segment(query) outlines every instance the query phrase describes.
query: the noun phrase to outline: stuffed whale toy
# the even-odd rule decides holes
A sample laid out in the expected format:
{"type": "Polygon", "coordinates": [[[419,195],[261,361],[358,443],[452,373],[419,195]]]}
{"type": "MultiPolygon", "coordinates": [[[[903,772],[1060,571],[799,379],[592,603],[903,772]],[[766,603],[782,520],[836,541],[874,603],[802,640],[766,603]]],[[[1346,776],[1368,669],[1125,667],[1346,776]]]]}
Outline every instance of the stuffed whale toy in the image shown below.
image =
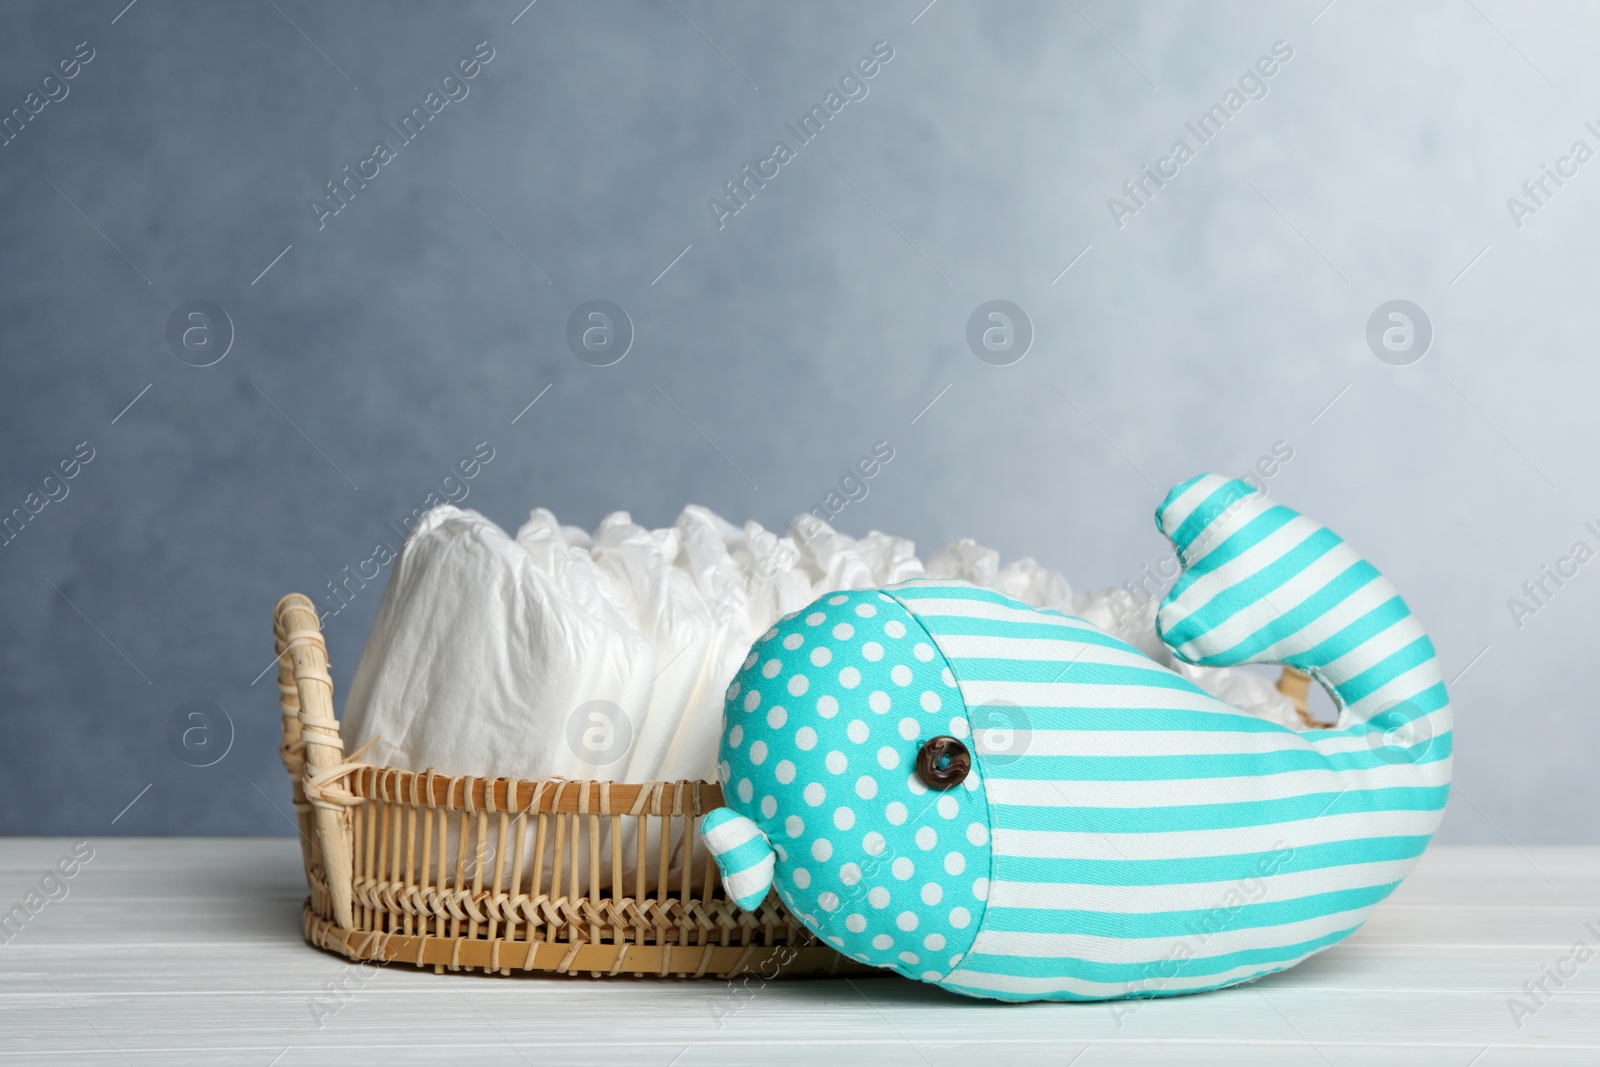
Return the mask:
{"type": "Polygon", "coordinates": [[[814,934],[850,957],[965,995],[1010,1000],[1089,1000],[1170,995],[1220,988],[1285,969],[1350,935],[1415,865],[1441,818],[1451,780],[1450,704],[1432,643],[1388,580],[1327,528],[1269,500],[1244,482],[1206,474],[1175,487],[1155,515],[1185,568],[1156,617],[1159,636],[1183,661],[1200,665],[1287,664],[1312,674],[1340,708],[1333,727],[1298,731],[1236,710],[1087,622],[961,582],[921,579],[886,588],[833,594],[786,618],[757,641],[728,692],[719,768],[727,805],[705,815],[701,829],[734,902],[753,911],[772,890],[814,934]]]}

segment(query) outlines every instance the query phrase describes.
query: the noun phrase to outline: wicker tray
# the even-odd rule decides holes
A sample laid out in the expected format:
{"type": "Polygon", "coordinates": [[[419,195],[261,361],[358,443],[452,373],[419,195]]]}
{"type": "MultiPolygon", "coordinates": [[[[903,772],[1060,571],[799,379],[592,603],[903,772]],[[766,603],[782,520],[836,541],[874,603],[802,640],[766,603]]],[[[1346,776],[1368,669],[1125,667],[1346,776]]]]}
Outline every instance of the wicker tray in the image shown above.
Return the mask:
{"type": "MultiPolygon", "coordinates": [[[[568,780],[533,781],[409,772],[346,760],[335,715],[326,647],[311,600],[291,593],[274,612],[283,736],[281,755],[291,780],[310,895],[304,907],[304,935],[310,944],[354,959],[490,972],[542,971],[568,974],[703,977],[878,973],[819,942],[772,895],[752,914],[729,902],[697,828],[702,815],[723,803],[719,784],[689,781],[637,784],[568,780]],[[662,841],[653,871],[647,863],[647,837],[662,841]],[[632,873],[624,867],[622,842],[633,840],[632,873]]],[[[1306,674],[1287,669],[1278,683],[1309,727],[1306,674]]]]}
{"type": "Polygon", "coordinates": [[[773,896],[752,914],[729,902],[697,830],[700,816],[723,803],[719,785],[708,782],[666,782],[638,785],[591,781],[489,779],[373,767],[345,757],[335,714],[326,647],[311,600],[292,593],[274,611],[283,730],[281,757],[290,777],[310,895],[303,909],[306,941],[352,959],[490,972],[537,971],[592,975],[714,976],[878,973],[817,941],[773,896]],[[664,844],[651,870],[646,863],[646,839],[654,833],[664,844]],[[626,840],[633,841],[632,871],[622,861],[626,840]]]}

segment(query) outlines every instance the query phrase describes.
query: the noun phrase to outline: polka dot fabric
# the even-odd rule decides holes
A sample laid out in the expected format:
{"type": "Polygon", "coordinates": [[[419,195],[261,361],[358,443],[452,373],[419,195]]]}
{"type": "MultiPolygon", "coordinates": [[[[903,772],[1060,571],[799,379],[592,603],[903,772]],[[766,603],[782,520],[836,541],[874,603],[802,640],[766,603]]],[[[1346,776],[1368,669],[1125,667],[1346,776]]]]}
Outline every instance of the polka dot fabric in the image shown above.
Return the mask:
{"type": "Polygon", "coordinates": [[[990,815],[976,766],[963,783],[943,792],[926,787],[915,774],[915,759],[922,743],[941,734],[967,738],[971,727],[952,672],[925,629],[896,599],[877,590],[836,593],[783,620],[756,642],[727,695],[721,772],[728,806],[754,821],[768,837],[779,860],[774,881],[780,897],[819,937],[858,960],[925,981],[940,981],[956,968],[982,925],[990,880],[990,815]]]}

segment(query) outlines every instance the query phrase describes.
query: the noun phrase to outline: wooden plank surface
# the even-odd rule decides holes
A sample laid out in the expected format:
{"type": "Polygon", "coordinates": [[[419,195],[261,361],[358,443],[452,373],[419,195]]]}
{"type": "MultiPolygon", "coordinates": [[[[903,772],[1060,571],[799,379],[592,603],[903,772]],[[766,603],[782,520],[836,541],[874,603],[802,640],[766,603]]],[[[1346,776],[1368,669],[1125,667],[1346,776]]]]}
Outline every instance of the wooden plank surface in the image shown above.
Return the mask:
{"type": "MultiPolygon", "coordinates": [[[[698,1065],[851,1063],[939,1065],[1152,1063],[1318,1065],[1600,1064],[1600,848],[1434,848],[1405,886],[1351,939],[1295,969],[1234,990],[1166,1000],[1092,1005],[1002,1005],[968,1000],[894,977],[786,981],[735,987],[723,981],[599,980],[545,976],[437,975],[402,965],[366,969],[308,947],[300,940],[300,909],[305,891],[297,843],[287,839],[117,839],[91,842],[95,855],[0,950],[0,1064],[404,1063],[698,1065]],[[1581,941],[1597,954],[1579,964],[1571,951],[1581,941]]],[[[21,902],[75,843],[69,839],[0,839],[0,910],[21,902]]]]}

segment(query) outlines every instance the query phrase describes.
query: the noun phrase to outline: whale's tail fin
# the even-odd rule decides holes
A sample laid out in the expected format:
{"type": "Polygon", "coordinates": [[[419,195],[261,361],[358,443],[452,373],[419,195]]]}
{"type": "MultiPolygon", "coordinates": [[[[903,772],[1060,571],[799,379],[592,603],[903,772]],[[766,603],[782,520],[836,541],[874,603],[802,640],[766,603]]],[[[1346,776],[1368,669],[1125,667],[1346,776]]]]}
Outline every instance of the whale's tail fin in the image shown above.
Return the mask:
{"type": "Polygon", "coordinates": [[[737,905],[747,911],[754,911],[767,896],[772,885],[775,867],[775,853],[764,833],[752,820],[725,806],[709,811],[702,820],[701,833],[722,875],[725,889],[737,905]]]}
{"type": "Polygon", "coordinates": [[[1157,526],[1175,546],[1185,570],[1163,602],[1157,616],[1157,633],[1181,660],[1209,667],[1265,662],[1290,665],[1313,675],[1330,691],[1340,708],[1340,728],[1369,722],[1388,729],[1427,716],[1432,737],[1449,730],[1448,698],[1433,644],[1392,584],[1331,530],[1270,499],[1244,481],[1207,474],[1175,486],[1156,513],[1157,526]]]}

